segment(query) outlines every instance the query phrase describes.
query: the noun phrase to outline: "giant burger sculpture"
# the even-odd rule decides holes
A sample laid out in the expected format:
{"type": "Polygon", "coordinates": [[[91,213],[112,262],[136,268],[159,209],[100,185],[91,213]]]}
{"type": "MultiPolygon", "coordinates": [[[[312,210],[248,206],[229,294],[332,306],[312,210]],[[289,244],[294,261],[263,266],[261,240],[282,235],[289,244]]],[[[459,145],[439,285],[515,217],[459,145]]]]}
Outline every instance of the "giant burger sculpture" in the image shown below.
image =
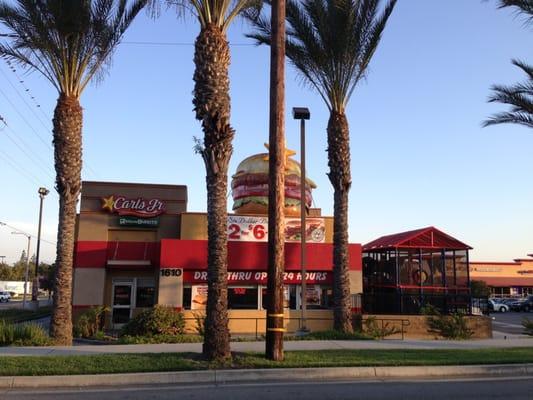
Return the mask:
{"type": "MultiPolygon", "coordinates": [[[[264,215],[268,213],[268,182],[269,162],[267,153],[260,153],[249,157],[243,160],[237,167],[237,172],[233,175],[231,184],[233,200],[233,209],[236,214],[256,214],[264,215]]],[[[301,173],[300,164],[287,156],[285,175],[285,216],[298,216],[300,213],[301,189],[301,173]]],[[[312,197],[311,190],[316,188],[316,184],[311,180],[307,178],[305,188],[305,204],[307,209],[311,207],[312,201],[312,197]]],[[[287,154],[295,154],[287,150],[287,154]]]]}

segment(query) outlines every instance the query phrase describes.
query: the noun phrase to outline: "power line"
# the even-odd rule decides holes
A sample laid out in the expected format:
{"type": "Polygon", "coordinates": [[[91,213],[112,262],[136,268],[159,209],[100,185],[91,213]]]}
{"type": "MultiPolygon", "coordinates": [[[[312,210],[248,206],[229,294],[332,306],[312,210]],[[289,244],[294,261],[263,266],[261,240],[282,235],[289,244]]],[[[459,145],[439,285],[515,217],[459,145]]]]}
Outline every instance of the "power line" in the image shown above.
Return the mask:
{"type": "MultiPolygon", "coordinates": [[[[0,130],[3,131],[9,140],[22,152],[37,166],[46,174],[51,178],[54,179],[54,176],[49,172],[48,168],[48,164],[41,158],[36,154],[30,155],[21,145],[17,143],[9,133],[5,130],[0,130]],[[35,161],[38,161],[43,164],[40,165],[35,161]]],[[[10,126],[6,124],[6,126],[18,139],[22,144],[28,148],[30,152],[32,151],[30,146],[28,146],[22,138],[18,135],[14,131],[10,126]]]]}
{"type": "Polygon", "coordinates": [[[1,88],[0,92],[3,96],[11,105],[15,110],[20,117],[30,128],[34,134],[46,147],[50,149],[51,148],[49,144],[42,138],[28,121],[18,110],[17,108],[4,92],[1,88]]]}
{"type": "MultiPolygon", "coordinates": [[[[26,234],[24,235],[30,236],[34,238],[37,238],[37,236],[30,234],[18,228],[12,226],[8,224],[1,221],[0,222],[0,226],[2,226],[2,225],[21,233],[26,234]]],[[[57,244],[56,242],[52,242],[45,239],[41,238],[41,242],[43,242],[56,246],[57,244]]]]}
{"type": "MultiPolygon", "coordinates": [[[[46,126],[39,115],[35,112],[34,108],[29,105],[28,103],[20,93],[18,89],[14,86],[8,77],[2,69],[0,69],[0,71],[10,85],[15,91],[19,97],[24,103],[26,106],[33,114],[41,124],[48,133],[50,130],[50,128],[46,126]]],[[[21,83],[25,89],[25,90],[29,95],[29,89],[24,86],[23,83],[25,81],[19,80],[19,83],[21,83]]],[[[35,102],[37,106],[40,110],[40,105],[36,103],[34,96],[30,96],[35,102]]],[[[51,148],[51,146],[48,142],[48,147],[51,148]]]]}
{"type": "Polygon", "coordinates": [[[34,175],[30,172],[16,163],[9,155],[0,149],[0,157],[4,159],[12,168],[34,184],[38,186],[40,186],[39,179],[34,175]]]}
{"type": "MultiPolygon", "coordinates": [[[[158,46],[194,46],[194,43],[184,42],[158,42],[138,41],[125,41],[120,43],[124,44],[133,45],[158,46]]],[[[256,46],[255,44],[251,43],[230,43],[230,46],[243,47],[256,46]]]]}

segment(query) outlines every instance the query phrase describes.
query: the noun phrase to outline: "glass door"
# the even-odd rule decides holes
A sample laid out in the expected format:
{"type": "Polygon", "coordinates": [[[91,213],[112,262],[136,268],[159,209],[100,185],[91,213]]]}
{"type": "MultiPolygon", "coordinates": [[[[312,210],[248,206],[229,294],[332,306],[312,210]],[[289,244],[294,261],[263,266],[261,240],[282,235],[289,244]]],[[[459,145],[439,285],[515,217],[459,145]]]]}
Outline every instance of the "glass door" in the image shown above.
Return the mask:
{"type": "Polygon", "coordinates": [[[119,328],[129,321],[131,317],[132,306],[133,302],[133,283],[113,283],[112,319],[112,323],[114,328],[119,328]]]}

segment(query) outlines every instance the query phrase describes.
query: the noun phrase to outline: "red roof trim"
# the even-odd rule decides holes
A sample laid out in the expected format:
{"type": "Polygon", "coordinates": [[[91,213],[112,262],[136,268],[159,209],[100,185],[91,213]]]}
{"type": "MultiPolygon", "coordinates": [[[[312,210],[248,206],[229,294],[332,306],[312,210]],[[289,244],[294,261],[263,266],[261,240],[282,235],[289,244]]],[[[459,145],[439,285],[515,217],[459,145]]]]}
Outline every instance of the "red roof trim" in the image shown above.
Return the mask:
{"type": "Polygon", "coordinates": [[[378,249],[389,249],[414,248],[462,250],[473,249],[470,246],[456,239],[432,226],[430,227],[383,236],[375,240],[368,243],[363,246],[363,251],[368,251],[378,249]],[[430,238],[426,237],[429,232],[430,238]],[[420,243],[411,243],[418,241],[420,243]]]}

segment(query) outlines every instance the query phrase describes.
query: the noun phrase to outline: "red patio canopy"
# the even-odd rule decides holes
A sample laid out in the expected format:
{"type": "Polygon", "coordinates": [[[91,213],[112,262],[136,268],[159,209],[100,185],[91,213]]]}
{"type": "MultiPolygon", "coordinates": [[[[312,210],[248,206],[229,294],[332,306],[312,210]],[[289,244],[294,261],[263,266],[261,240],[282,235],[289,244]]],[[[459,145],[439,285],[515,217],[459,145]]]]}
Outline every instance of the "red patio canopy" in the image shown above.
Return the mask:
{"type": "Polygon", "coordinates": [[[368,243],[363,246],[363,251],[408,248],[439,249],[460,250],[469,250],[473,248],[462,242],[431,226],[430,227],[384,236],[368,243]]]}

